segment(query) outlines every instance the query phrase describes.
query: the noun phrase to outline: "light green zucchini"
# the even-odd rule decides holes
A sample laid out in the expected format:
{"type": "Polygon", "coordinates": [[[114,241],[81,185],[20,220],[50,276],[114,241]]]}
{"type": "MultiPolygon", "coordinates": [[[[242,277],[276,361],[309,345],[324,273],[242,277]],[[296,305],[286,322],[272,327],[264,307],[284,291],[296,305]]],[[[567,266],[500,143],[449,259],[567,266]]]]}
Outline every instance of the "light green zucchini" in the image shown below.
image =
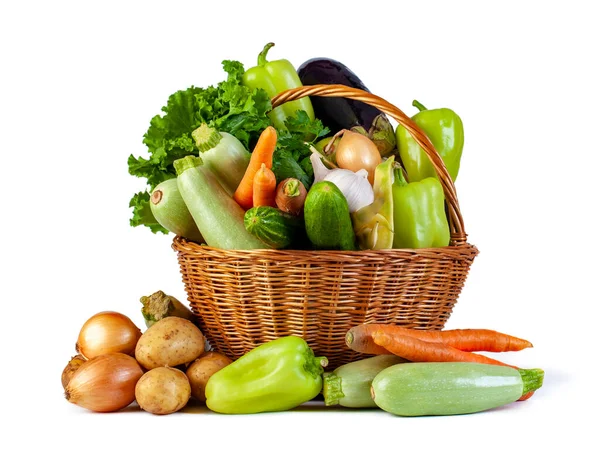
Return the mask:
{"type": "Polygon", "coordinates": [[[371,396],[370,390],[372,382],[376,375],[384,369],[393,365],[406,362],[406,360],[394,355],[379,355],[345,364],[337,368],[332,372],[324,374],[323,379],[323,395],[326,406],[340,405],[345,407],[354,408],[375,408],[377,406],[371,396]]]}
{"type": "Polygon", "coordinates": [[[165,181],[156,186],[153,190],[150,199],[150,207],[153,215],[158,223],[169,231],[174,234],[202,244],[204,240],[179,191],[177,185],[177,179],[173,178],[165,181]]]}
{"type": "Polygon", "coordinates": [[[269,247],[247,231],[244,224],[244,210],[227,193],[214,175],[202,167],[202,161],[201,157],[187,156],[174,162],[174,166],[177,173],[177,182],[179,191],[200,232],[209,246],[222,249],[230,249],[239,250],[268,248],[269,247]]]}
{"type": "Polygon", "coordinates": [[[455,362],[430,363],[409,363],[392,366],[381,371],[373,380],[371,394],[377,406],[386,411],[396,415],[407,416],[452,415],[473,413],[487,410],[515,402],[523,395],[542,386],[544,373],[541,369],[516,369],[511,367],[477,363],[455,362]]]}

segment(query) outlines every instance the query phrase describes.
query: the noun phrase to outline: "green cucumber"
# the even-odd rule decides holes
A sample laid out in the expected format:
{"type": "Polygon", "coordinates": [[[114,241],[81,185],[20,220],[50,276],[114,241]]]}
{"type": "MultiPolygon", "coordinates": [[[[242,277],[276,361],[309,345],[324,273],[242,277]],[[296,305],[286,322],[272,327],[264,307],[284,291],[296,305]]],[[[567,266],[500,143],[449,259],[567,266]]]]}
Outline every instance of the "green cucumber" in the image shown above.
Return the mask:
{"type": "Polygon", "coordinates": [[[515,402],[522,396],[541,387],[545,373],[540,369],[516,369],[511,367],[477,363],[455,362],[431,362],[429,363],[411,363],[396,365],[383,370],[373,380],[371,394],[377,406],[390,413],[402,416],[423,416],[468,414],[487,410],[515,402]]]}
{"type": "Polygon", "coordinates": [[[280,249],[289,247],[296,243],[300,243],[304,232],[304,224],[302,218],[288,214],[276,208],[268,206],[260,206],[252,208],[245,212],[244,221],[246,230],[271,248],[280,249]]]}
{"type": "Polygon", "coordinates": [[[155,187],[152,192],[150,198],[150,207],[153,215],[158,223],[171,232],[192,241],[203,243],[204,240],[195,223],[177,187],[177,179],[173,178],[162,182],[155,187]]]}
{"type": "Polygon", "coordinates": [[[354,231],[347,201],[338,187],[330,181],[321,181],[312,185],[307,195],[304,206],[304,215],[306,232],[309,239],[315,248],[320,249],[345,250],[356,250],[354,231]]]}
{"type": "Polygon", "coordinates": [[[203,168],[201,157],[187,156],[174,162],[174,166],[177,173],[177,183],[179,191],[200,232],[209,246],[221,249],[240,250],[268,248],[264,243],[246,231],[244,224],[244,211],[224,189],[218,180],[210,171],[203,168]]]}
{"type": "Polygon", "coordinates": [[[405,362],[406,360],[394,355],[378,355],[342,365],[330,373],[323,374],[323,395],[326,406],[340,405],[345,407],[354,408],[375,408],[377,406],[371,396],[370,388],[373,380],[378,373],[391,366],[405,362]]]}

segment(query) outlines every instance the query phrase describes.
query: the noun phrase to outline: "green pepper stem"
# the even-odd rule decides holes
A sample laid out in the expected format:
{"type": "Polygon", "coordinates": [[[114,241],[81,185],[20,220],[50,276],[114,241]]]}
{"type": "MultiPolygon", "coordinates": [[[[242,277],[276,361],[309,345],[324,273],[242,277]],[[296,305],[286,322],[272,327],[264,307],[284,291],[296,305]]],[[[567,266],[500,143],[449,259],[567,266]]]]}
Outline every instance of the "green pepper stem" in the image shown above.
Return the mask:
{"type": "Polygon", "coordinates": [[[408,184],[404,175],[402,167],[398,167],[394,169],[394,184],[397,186],[405,186],[408,184]]]}
{"type": "Polygon", "coordinates": [[[268,51],[276,44],[272,43],[267,43],[261,52],[258,56],[258,63],[257,65],[261,67],[265,65],[267,62],[266,58],[268,51]]]}
{"type": "Polygon", "coordinates": [[[523,389],[522,396],[530,392],[538,389],[542,386],[544,378],[544,371],[541,369],[518,369],[523,381],[523,389]]]}
{"type": "Polygon", "coordinates": [[[422,104],[418,101],[417,100],[413,100],[412,104],[415,108],[416,107],[421,111],[427,110],[427,108],[422,104]]]}
{"type": "Polygon", "coordinates": [[[344,394],[342,390],[342,379],[334,373],[325,373],[323,376],[323,392],[324,401],[326,406],[331,406],[338,405],[340,399],[344,397],[344,394]]]}

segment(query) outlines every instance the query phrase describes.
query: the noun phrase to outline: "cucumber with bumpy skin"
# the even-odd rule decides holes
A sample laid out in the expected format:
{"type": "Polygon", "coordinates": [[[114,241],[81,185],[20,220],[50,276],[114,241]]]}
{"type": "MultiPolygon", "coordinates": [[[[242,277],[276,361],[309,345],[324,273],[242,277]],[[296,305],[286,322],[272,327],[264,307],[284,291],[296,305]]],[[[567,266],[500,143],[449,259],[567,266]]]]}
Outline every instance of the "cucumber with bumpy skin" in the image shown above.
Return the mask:
{"type": "Polygon", "coordinates": [[[177,187],[177,179],[173,178],[162,182],[153,189],[150,198],[150,207],[153,215],[158,223],[172,233],[202,244],[204,240],[177,187]]]}
{"type": "Polygon", "coordinates": [[[544,372],[540,369],[516,369],[512,367],[477,363],[455,362],[430,362],[428,363],[410,363],[395,365],[381,371],[372,382],[371,394],[376,404],[382,409],[393,414],[403,416],[453,415],[479,412],[509,404],[516,401],[522,396],[541,387],[543,382],[544,372]]]}
{"type": "Polygon", "coordinates": [[[344,250],[356,250],[355,237],[351,218],[347,201],[340,189],[334,183],[327,181],[320,181],[312,185],[305,200],[304,209],[305,228],[308,238],[316,249],[344,250]]]}

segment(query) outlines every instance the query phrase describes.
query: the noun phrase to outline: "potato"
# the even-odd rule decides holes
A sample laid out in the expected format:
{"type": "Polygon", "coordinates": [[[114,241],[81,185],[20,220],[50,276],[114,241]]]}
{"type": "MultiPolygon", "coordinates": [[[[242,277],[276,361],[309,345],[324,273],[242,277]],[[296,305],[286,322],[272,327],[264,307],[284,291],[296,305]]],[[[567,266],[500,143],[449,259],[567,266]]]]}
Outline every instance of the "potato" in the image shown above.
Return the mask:
{"type": "Polygon", "coordinates": [[[189,320],[173,316],[161,319],[145,331],[138,341],[135,350],[135,357],[142,366],[149,370],[154,368],[167,366],[172,367],[191,362],[197,358],[204,352],[205,340],[201,330],[189,320]]]}
{"type": "Polygon", "coordinates": [[[138,404],[144,411],[159,415],[164,415],[173,413],[183,408],[189,401],[191,394],[191,389],[190,384],[185,374],[180,370],[168,367],[159,367],[146,372],[138,381],[135,388],[135,397],[138,404]]]}
{"type": "Polygon", "coordinates": [[[199,401],[204,402],[206,401],[205,392],[205,388],[209,378],[215,373],[232,362],[231,359],[224,355],[212,351],[204,354],[189,365],[186,371],[187,376],[191,385],[192,397],[199,401]]]}

